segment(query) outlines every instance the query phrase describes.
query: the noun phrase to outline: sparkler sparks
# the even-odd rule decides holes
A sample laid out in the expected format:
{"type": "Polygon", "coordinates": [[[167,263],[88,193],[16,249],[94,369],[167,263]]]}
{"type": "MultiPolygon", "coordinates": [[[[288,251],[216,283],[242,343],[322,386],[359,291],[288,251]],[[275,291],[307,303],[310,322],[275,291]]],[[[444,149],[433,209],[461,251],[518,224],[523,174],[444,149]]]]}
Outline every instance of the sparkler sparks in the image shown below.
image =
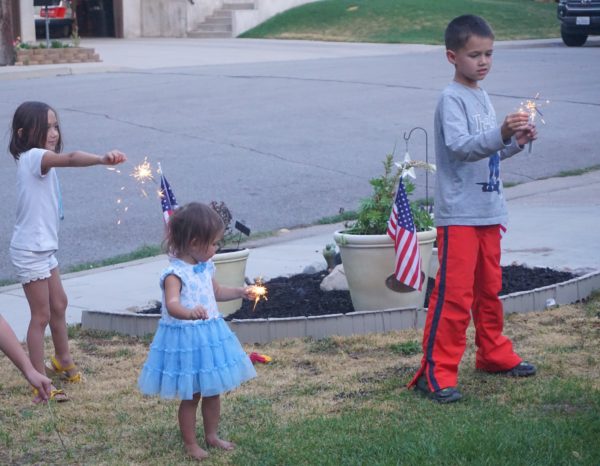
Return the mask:
{"type": "MultiPolygon", "coordinates": [[[[524,102],[521,102],[521,106],[518,111],[521,112],[525,112],[529,114],[529,123],[533,125],[538,114],[542,124],[546,124],[542,113],[539,108],[546,104],[550,103],[549,99],[544,102],[538,101],[541,93],[537,92],[533,99],[529,99],[524,102]]],[[[531,153],[532,149],[532,141],[530,141],[528,147],[528,153],[531,153]]]]}
{"type": "Polygon", "coordinates": [[[265,287],[261,277],[255,279],[254,284],[250,286],[251,290],[255,297],[254,304],[252,311],[254,312],[256,306],[261,299],[268,300],[267,295],[267,288],[265,287]]]}
{"type": "Polygon", "coordinates": [[[147,181],[155,181],[153,175],[153,170],[151,164],[147,160],[146,156],[141,164],[135,166],[131,175],[135,180],[143,184],[147,181]]]}
{"type": "MultiPolygon", "coordinates": [[[[139,191],[139,195],[144,198],[149,198],[150,196],[145,184],[149,182],[157,183],[157,182],[154,176],[154,169],[152,163],[148,161],[148,157],[144,157],[144,161],[139,164],[134,166],[132,171],[129,175],[135,182],[137,188],[132,191],[139,191]]],[[[122,217],[129,209],[129,201],[126,200],[125,196],[126,186],[121,186],[120,188],[121,194],[116,198],[117,225],[122,224],[122,217]]],[[[106,167],[106,169],[119,175],[121,175],[121,171],[114,167],[106,167]]],[[[160,189],[156,189],[156,194],[159,198],[162,197],[162,193],[160,189]]],[[[160,163],[157,168],[155,173],[160,173],[160,163]]]]}

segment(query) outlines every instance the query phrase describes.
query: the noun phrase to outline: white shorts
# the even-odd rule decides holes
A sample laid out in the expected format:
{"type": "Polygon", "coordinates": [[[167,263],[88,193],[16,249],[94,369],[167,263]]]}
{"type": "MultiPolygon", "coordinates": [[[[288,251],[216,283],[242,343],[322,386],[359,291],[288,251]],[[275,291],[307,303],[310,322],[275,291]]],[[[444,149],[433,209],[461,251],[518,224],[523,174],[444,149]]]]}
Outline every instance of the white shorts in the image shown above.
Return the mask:
{"type": "Polygon", "coordinates": [[[16,270],[17,276],[21,284],[26,284],[33,281],[50,278],[52,270],[58,266],[58,262],[55,256],[56,250],[44,251],[31,251],[18,249],[11,247],[9,248],[11,260],[16,270]]]}

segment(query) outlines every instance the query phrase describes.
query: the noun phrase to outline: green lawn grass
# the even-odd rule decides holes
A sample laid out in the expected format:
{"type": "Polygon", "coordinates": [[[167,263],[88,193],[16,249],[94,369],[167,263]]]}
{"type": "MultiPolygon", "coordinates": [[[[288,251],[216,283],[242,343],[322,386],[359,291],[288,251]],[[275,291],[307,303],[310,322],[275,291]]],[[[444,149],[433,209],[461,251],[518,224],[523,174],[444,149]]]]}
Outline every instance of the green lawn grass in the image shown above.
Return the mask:
{"type": "MultiPolygon", "coordinates": [[[[520,354],[539,366],[536,377],[516,379],[474,371],[474,334],[470,326],[458,384],[465,398],[457,404],[441,406],[405,388],[420,363],[422,331],[411,330],[345,337],[286,339],[262,345],[245,345],[246,352],[257,351],[273,357],[271,364],[257,366],[258,377],[222,397],[221,435],[239,444],[235,452],[210,451],[211,458],[206,464],[255,466],[282,465],[507,465],[600,465],[600,293],[587,302],[536,313],[506,315],[505,330],[520,354]]],[[[32,392],[9,360],[0,354],[0,464],[170,465],[195,464],[185,457],[177,423],[178,401],[140,396],[135,383],[148,352],[149,338],[140,339],[70,327],[69,338],[73,353],[87,380],[82,384],[61,384],[73,401],[47,406],[31,404],[32,392]]],[[[200,413],[197,434],[202,443],[203,432],[200,413]]],[[[50,339],[46,339],[46,355],[53,354],[50,339]]]]}
{"type": "Polygon", "coordinates": [[[295,8],[279,14],[240,36],[246,38],[266,38],[366,42],[399,43],[442,44],[445,27],[453,17],[468,13],[480,15],[486,18],[493,27],[497,40],[530,39],[560,37],[559,24],[556,18],[556,4],[552,2],[542,2],[531,0],[322,0],[295,8]]]}

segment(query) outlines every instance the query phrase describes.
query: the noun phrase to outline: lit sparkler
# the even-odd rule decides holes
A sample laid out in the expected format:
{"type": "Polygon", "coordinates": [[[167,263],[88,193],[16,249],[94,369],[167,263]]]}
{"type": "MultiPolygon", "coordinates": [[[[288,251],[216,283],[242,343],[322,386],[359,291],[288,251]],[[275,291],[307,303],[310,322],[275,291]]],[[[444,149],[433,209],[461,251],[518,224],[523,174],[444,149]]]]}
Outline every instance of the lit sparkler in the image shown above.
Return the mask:
{"type": "MultiPolygon", "coordinates": [[[[538,91],[533,99],[529,99],[524,102],[521,102],[521,106],[519,109],[520,112],[524,112],[528,113],[529,117],[529,123],[533,125],[537,116],[539,115],[541,123],[546,124],[542,113],[539,108],[545,104],[549,104],[551,101],[547,100],[543,103],[538,101],[540,94],[538,91]]],[[[531,153],[532,149],[532,145],[533,141],[530,141],[528,147],[528,153],[531,153]]]]}
{"type": "Polygon", "coordinates": [[[251,290],[255,297],[253,311],[254,313],[256,306],[261,299],[268,300],[267,295],[267,288],[265,287],[261,277],[255,279],[255,283],[250,286],[251,290]]]}
{"type": "MultiPolygon", "coordinates": [[[[145,198],[151,197],[150,196],[145,184],[150,181],[156,184],[157,183],[153,173],[154,171],[152,164],[149,162],[147,157],[144,157],[143,162],[134,166],[132,172],[128,175],[136,182],[140,195],[145,198]]],[[[117,225],[122,224],[122,216],[129,210],[129,206],[125,199],[124,195],[126,190],[126,186],[121,186],[119,190],[123,193],[116,199],[117,209],[117,225]]],[[[115,173],[121,176],[121,171],[114,167],[106,167],[106,169],[115,173]]],[[[161,190],[157,188],[156,193],[159,198],[162,196],[161,190]]],[[[160,165],[159,163],[156,172],[160,174],[160,165]]]]}
{"type": "Polygon", "coordinates": [[[147,181],[154,181],[153,170],[151,164],[147,160],[146,156],[141,164],[135,166],[131,175],[135,180],[143,184],[147,181]]]}

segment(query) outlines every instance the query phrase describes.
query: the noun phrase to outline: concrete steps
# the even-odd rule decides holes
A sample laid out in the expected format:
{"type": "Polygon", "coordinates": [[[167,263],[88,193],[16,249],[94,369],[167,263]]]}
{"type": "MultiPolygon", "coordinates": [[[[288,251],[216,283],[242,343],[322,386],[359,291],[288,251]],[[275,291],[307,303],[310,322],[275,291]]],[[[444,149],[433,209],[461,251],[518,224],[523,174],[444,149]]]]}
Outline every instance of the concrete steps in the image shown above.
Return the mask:
{"type": "Polygon", "coordinates": [[[230,3],[224,3],[220,9],[218,9],[194,30],[188,33],[188,37],[199,38],[229,38],[233,37],[232,28],[232,12],[238,10],[251,10],[255,8],[254,2],[234,2],[230,3]]]}

